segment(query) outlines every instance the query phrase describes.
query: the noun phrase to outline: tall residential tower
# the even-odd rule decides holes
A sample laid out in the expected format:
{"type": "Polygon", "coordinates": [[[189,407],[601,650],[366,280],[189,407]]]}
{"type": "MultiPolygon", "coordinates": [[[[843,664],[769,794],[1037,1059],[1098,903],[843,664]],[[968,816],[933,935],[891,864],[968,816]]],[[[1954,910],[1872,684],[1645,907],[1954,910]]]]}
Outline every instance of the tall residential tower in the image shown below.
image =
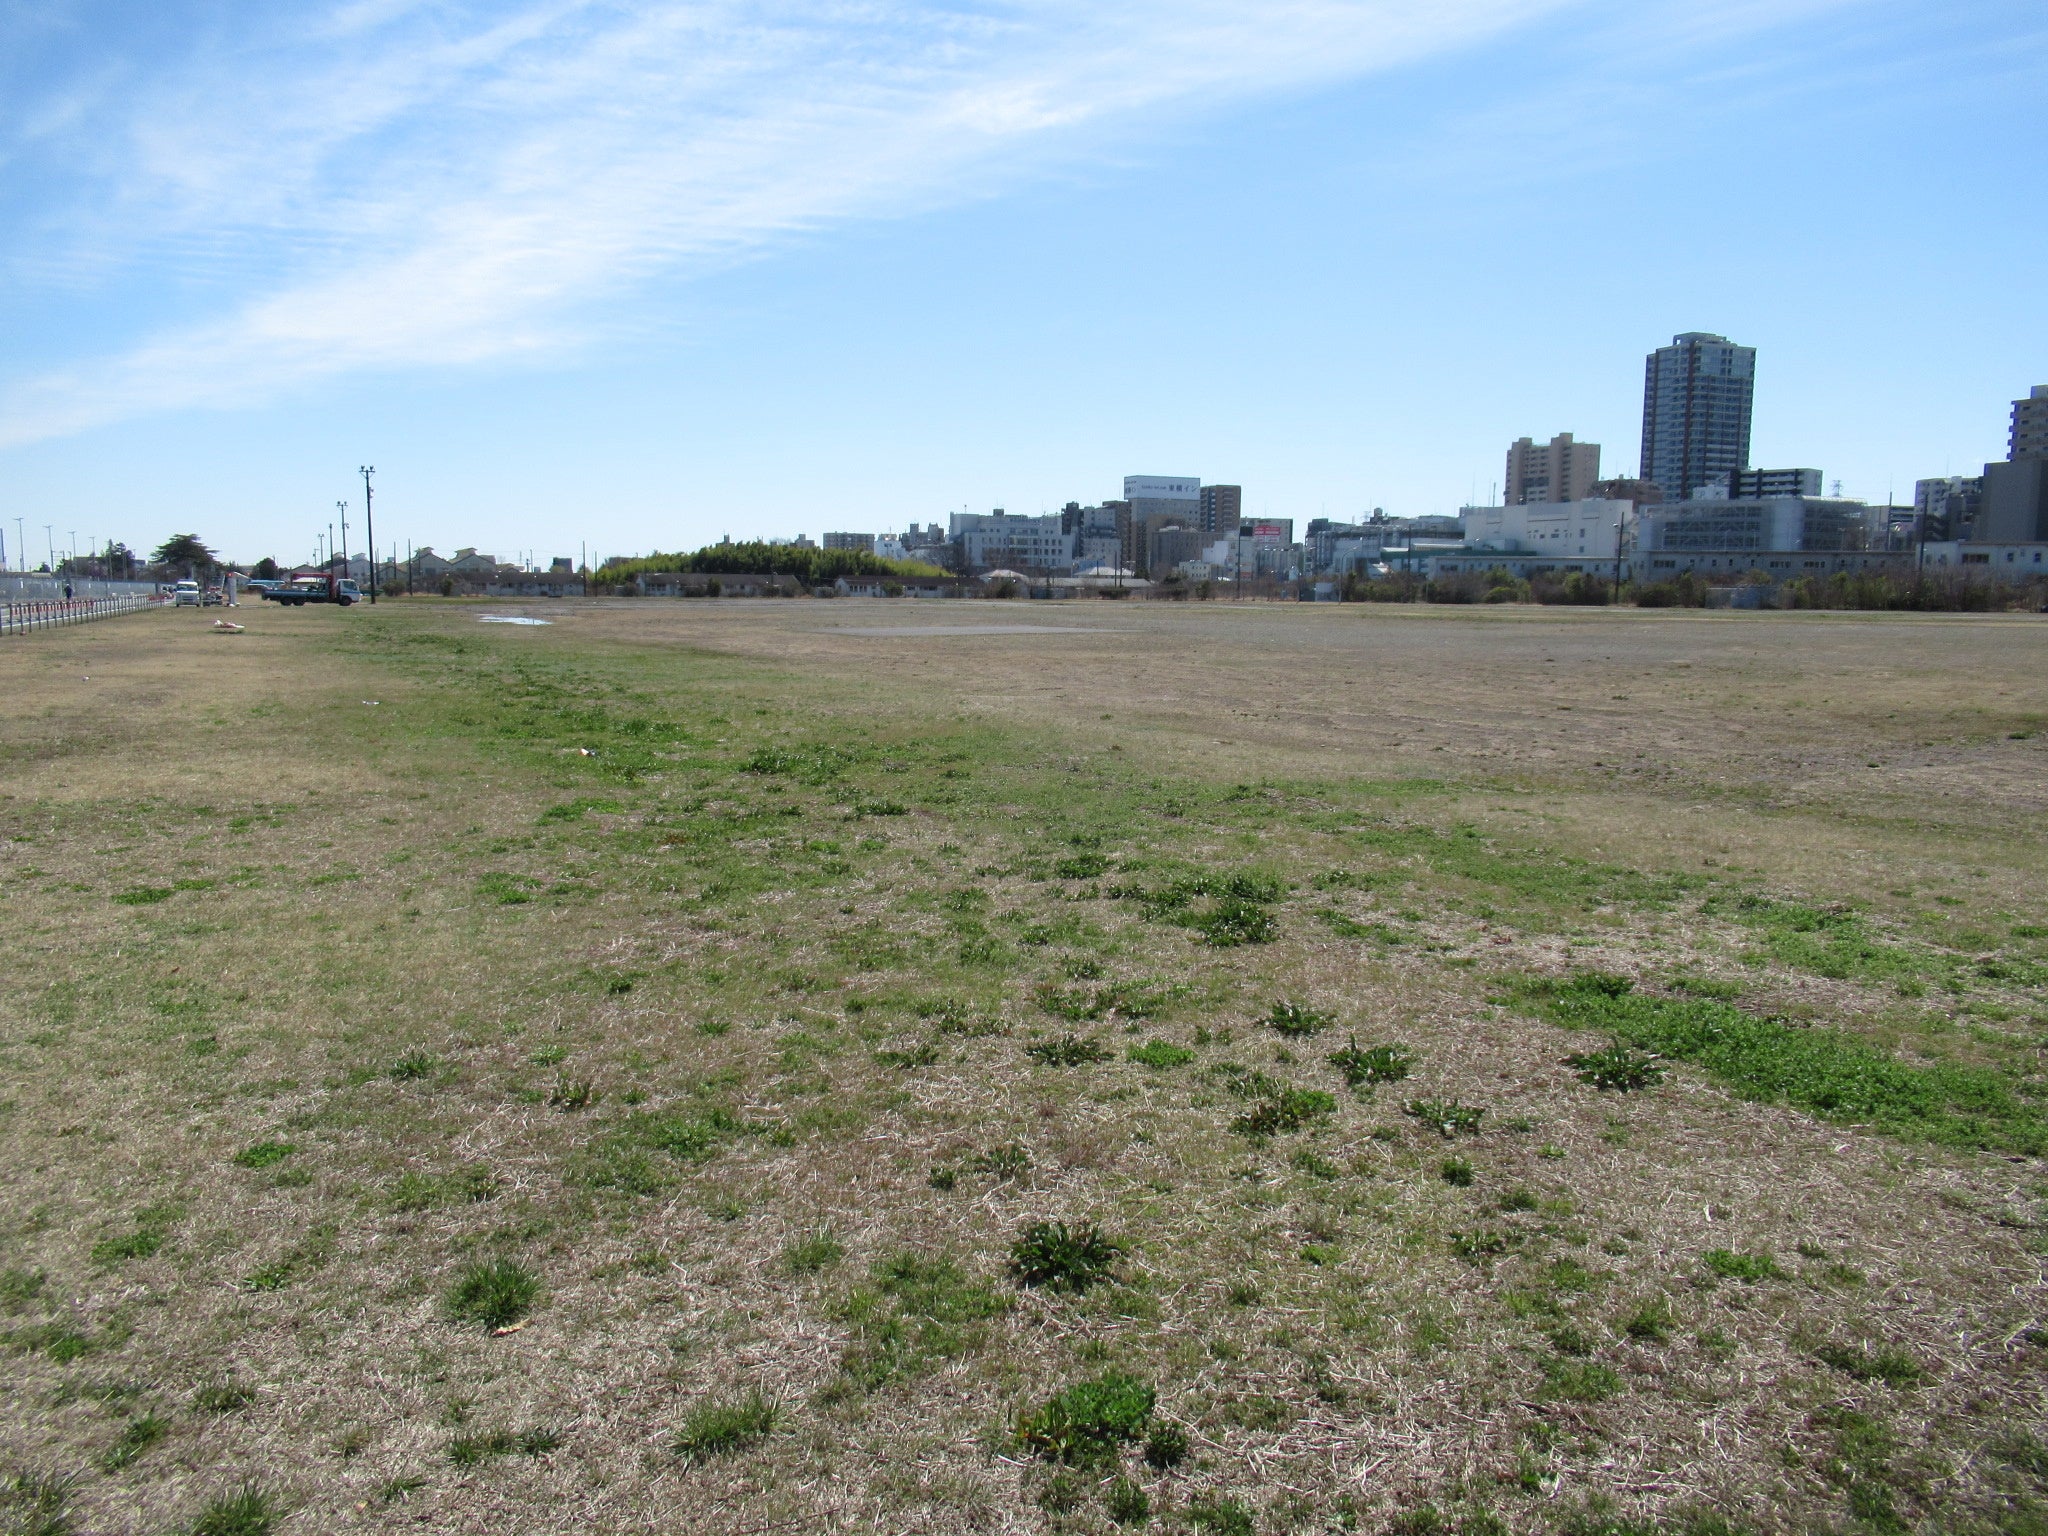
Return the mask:
{"type": "Polygon", "coordinates": [[[1748,468],[1756,349],[1732,344],[1724,337],[1707,333],[1682,333],[1668,346],[1659,348],[1646,359],[1641,464],[1641,477],[1660,485],[1666,502],[1686,498],[1713,480],[1748,468]]]}

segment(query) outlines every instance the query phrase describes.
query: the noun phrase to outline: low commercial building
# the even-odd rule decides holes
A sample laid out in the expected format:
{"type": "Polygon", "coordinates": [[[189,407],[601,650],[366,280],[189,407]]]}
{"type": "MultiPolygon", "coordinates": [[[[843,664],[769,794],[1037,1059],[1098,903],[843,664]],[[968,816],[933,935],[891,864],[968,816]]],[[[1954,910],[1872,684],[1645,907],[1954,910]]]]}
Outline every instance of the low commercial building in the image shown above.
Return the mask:
{"type": "Polygon", "coordinates": [[[1756,499],[1699,498],[1642,509],[1637,516],[1636,548],[1644,552],[1853,552],[1884,549],[1889,509],[1874,509],[1859,501],[1798,496],[1780,496],[1756,499]]]}
{"type": "Polygon", "coordinates": [[[1794,468],[1790,469],[1740,469],[1715,477],[1694,493],[1694,498],[1758,499],[1792,495],[1814,497],[1820,496],[1823,489],[1823,473],[1815,468],[1794,468]]]}
{"type": "Polygon", "coordinates": [[[1701,549],[1637,553],[1624,562],[1624,578],[1636,582],[1655,582],[1691,572],[1709,581],[1737,582],[1756,572],[1775,584],[1801,577],[1878,573],[1909,576],[1915,567],[1913,554],[1881,549],[1850,551],[1810,551],[1701,549]]]}
{"type": "Polygon", "coordinates": [[[794,576],[766,573],[649,572],[641,574],[634,579],[634,593],[643,596],[688,597],[795,597],[803,588],[794,576]]]}
{"type": "Polygon", "coordinates": [[[999,507],[988,514],[953,514],[950,519],[950,539],[958,550],[962,569],[970,573],[1005,567],[1032,574],[1070,572],[1074,563],[1074,539],[1063,527],[1062,515],[1011,516],[999,507]]]}
{"type": "Polygon", "coordinates": [[[1466,507],[1460,513],[1461,529],[1466,545],[1557,560],[1614,558],[1636,513],[1629,501],[1586,498],[1574,501],[1542,502],[1494,507],[1466,507]]]}
{"type": "Polygon", "coordinates": [[[1973,543],[1957,541],[1928,542],[1918,554],[1919,563],[1927,569],[1955,570],[2009,579],[2026,579],[2048,575],[2048,541],[2010,544],[1973,543]]]}

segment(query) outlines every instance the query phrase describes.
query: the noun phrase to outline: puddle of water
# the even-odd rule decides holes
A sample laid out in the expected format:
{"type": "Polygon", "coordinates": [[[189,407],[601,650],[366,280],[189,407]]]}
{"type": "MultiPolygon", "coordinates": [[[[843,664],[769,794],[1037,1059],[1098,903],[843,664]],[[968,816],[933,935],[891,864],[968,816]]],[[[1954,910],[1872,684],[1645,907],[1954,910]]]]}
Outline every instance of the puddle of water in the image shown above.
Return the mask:
{"type": "Polygon", "coordinates": [[[554,621],[524,616],[485,615],[479,617],[478,622],[530,626],[548,626],[554,621]]]}

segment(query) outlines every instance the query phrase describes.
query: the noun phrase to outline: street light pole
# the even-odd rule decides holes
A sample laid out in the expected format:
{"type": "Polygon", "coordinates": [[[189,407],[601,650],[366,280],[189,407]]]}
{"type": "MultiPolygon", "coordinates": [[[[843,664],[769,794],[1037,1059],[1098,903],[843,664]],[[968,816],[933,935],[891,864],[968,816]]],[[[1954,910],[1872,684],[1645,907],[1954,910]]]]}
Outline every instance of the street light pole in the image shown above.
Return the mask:
{"type": "Polygon", "coordinates": [[[375,471],[373,466],[364,466],[360,469],[365,485],[365,519],[371,553],[369,576],[369,593],[372,606],[377,602],[377,574],[375,568],[375,554],[372,477],[375,471]]]}

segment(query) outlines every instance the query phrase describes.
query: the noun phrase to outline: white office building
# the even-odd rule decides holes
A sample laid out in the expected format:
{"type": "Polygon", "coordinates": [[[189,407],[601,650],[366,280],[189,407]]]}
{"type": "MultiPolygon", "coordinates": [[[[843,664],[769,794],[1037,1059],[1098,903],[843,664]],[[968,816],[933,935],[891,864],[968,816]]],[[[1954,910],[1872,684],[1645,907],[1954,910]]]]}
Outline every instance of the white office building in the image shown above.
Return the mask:
{"type": "Polygon", "coordinates": [[[962,569],[968,572],[1006,568],[1029,573],[1067,572],[1074,567],[1075,536],[1063,526],[1063,515],[1011,516],[998,507],[989,514],[953,514],[950,519],[950,540],[960,551],[962,569]]]}
{"type": "Polygon", "coordinates": [[[1459,512],[1463,537],[1468,547],[1483,547],[1503,552],[1577,560],[1612,559],[1635,514],[1630,501],[1589,498],[1564,502],[1536,502],[1496,507],[1466,507],[1459,512]]]}

